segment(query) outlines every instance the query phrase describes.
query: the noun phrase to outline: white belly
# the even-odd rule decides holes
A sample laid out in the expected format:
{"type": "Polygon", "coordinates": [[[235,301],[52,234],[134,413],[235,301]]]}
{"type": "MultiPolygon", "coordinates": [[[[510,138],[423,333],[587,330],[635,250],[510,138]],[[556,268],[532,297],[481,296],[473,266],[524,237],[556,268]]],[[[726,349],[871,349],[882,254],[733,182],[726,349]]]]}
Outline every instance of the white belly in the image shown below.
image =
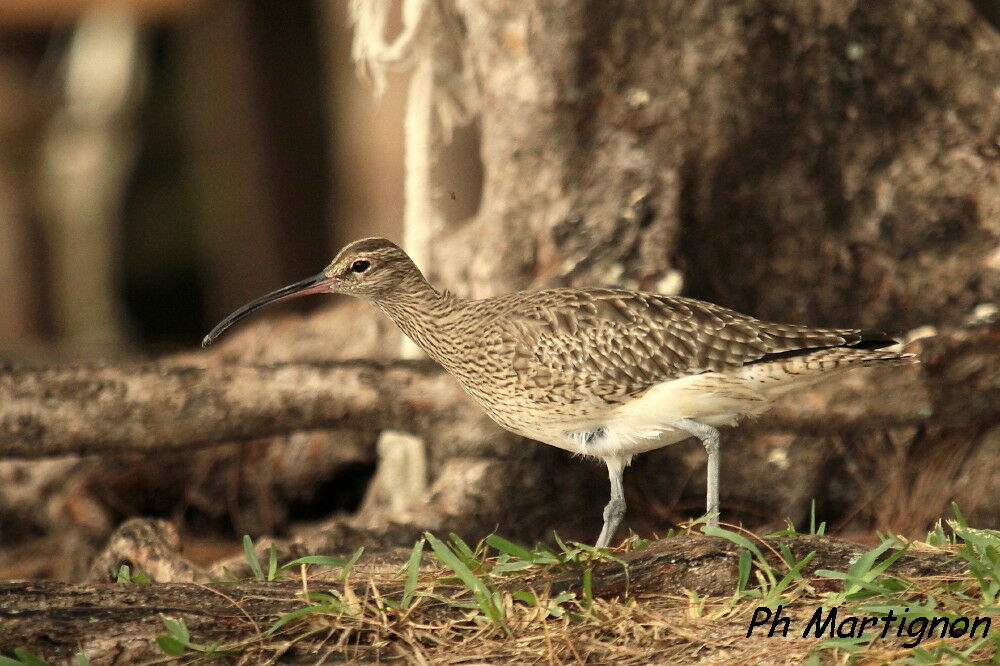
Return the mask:
{"type": "Polygon", "coordinates": [[[748,382],[745,378],[715,373],[705,373],[666,382],[656,385],[639,398],[616,408],[609,413],[601,426],[603,434],[587,437],[580,433],[567,433],[561,441],[542,440],[573,452],[601,458],[614,457],[629,457],[684,440],[692,435],[672,425],[682,419],[692,419],[711,426],[733,425],[740,416],[759,414],[770,406],[773,401],[757,389],[756,382],[748,382]]]}

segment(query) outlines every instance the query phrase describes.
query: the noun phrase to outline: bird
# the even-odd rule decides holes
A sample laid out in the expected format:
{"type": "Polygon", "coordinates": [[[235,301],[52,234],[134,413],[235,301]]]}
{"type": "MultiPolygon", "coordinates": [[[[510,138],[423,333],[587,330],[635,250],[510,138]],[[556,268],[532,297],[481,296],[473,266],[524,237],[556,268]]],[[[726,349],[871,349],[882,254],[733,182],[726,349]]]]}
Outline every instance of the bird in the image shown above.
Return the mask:
{"type": "Polygon", "coordinates": [[[253,300],[223,319],[201,342],[205,348],[236,323],[270,303],[308,294],[339,293],[361,298],[377,307],[432,359],[442,366],[498,425],[515,434],[605,462],[610,482],[610,493],[596,547],[609,547],[626,511],[622,474],[635,455],[695,437],[707,451],[706,525],[719,525],[720,428],[762,413],[781,396],[853,367],[910,363],[914,355],[901,352],[897,335],[875,330],[819,328],[762,321],[716,304],[691,298],[612,288],[557,288],[523,291],[481,299],[464,299],[433,287],[404,250],[385,238],[367,238],[347,244],[322,272],[253,300]]]}

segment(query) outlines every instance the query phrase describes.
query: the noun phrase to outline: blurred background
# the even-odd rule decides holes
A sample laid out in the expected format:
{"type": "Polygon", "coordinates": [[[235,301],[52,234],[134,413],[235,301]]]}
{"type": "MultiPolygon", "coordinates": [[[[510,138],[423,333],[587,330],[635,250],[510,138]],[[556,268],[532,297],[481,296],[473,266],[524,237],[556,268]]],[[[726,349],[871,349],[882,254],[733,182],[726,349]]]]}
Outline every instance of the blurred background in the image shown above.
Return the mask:
{"type": "MultiPolygon", "coordinates": [[[[352,62],[347,2],[254,3],[222,0],[141,0],[107,3],[66,0],[5,0],[0,6],[0,263],[0,343],[6,354],[35,358],[135,355],[192,346],[219,318],[248,299],[319,270],[344,242],[365,235],[400,236],[403,205],[403,116],[406,75],[394,73],[380,98],[352,62]]],[[[464,217],[475,211],[476,154],[462,134],[440,175],[455,198],[447,213],[464,217]]],[[[387,30],[399,32],[399,6],[389,16],[387,30]]],[[[300,302],[289,307],[311,309],[316,302],[300,302]]]]}
{"type": "MultiPolygon", "coordinates": [[[[258,3],[235,0],[141,0],[107,3],[72,0],[3,0],[0,4],[0,313],[0,358],[21,363],[135,359],[193,347],[217,320],[246,300],[321,269],[341,244],[362,234],[399,236],[403,204],[403,75],[392,73],[380,99],[352,62],[347,2],[258,3]]],[[[137,515],[167,515],[183,523],[188,491],[201,484],[191,476],[261,467],[231,448],[189,465],[188,456],[167,456],[165,462],[180,473],[156,484],[158,461],[127,456],[117,471],[75,459],[38,462],[1,462],[0,533],[9,547],[0,556],[9,575],[78,576],[118,520],[137,515]]],[[[327,488],[328,508],[356,505],[372,468],[373,453],[340,443],[348,452],[333,467],[362,477],[344,497],[327,488]]],[[[208,536],[228,521],[228,508],[215,516],[193,532],[208,536]]],[[[323,299],[306,299],[285,309],[310,310],[323,299]]],[[[388,30],[399,31],[399,7],[388,17],[388,30]]],[[[462,191],[469,178],[456,172],[453,188],[462,191]]],[[[235,478],[222,484],[236,491],[243,482],[235,478]]]]}
{"type": "MultiPolygon", "coordinates": [[[[207,353],[195,350],[202,336],[224,315],[256,296],[318,272],[346,241],[379,234],[402,243],[434,282],[468,297],[546,286],[614,285],[703,298],[762,318],[815,325],[892,328],[905,332],[924,364],[911,372],[859,372],[724,435],[723,512],[753,528],[768,529],[805,520],[814,506],[835,532],[864,539],[875,529],[919,536],[956,501],[982,527],[1000,526],[1000,328],[1000,13],[992,0],[679,2],[648,0],[547,3],[408,0],[116,0],[0,0],[0,369],[156,360],[165,367],[326,363],[347,358],[394,359],[415,355],[389,323],[361,303],[319,298],[297,300],[247,321],[207,353]]],[[[179,530],[185,556],[204,564],[233,551],[240,535],[289,537],[349,524],[359,544],[404,524],[391,540],[406,545],[425,527],[453,529],[475,539],[497,527],[508,537],[529,540],[551,533],[592,541],[608,491],[603,467],[498,432],[489,422],[445,418],[400,434],[375,421],[360,428],[317,428],[156,456],[124,452],[33,461],[0,459],[0,576],[80,579],[122,521],[139,517],[166,518],[179,530]]],[[[704,470],[702,448],[689,443],[642,456],[627,473],[628,527],[648,536],[701,512],[704,470]]]]}

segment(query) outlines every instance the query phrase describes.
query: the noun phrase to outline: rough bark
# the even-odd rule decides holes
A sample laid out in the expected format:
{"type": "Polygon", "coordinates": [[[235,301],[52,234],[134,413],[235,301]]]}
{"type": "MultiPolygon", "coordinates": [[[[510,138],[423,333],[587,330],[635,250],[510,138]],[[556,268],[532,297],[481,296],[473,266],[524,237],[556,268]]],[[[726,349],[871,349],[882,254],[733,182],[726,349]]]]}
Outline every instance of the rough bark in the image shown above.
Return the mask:
{"type": "MultiPolygon", "coordinates": [[[[124,522],[110,538],[106,547],[92,562],[86,580],[93,582],[110,582],[121,565],[128,565],[132,571],[141,572],[155,582],[211,582],[237,577],[251,577],[253,573],[243,552],[206,565],[200,565],[187,558],[175,528],[167,521],[136,518],[124,522]]],[[[258,561],[267,562],[271,548],[275,549],[278,561],[287,562],[306,555],[325,554],[349,555],[362,546],[369,552],[384,553],[396,548],[409,548],[431,524],[421,526],[386,523],[370,529],[356,527],[341,521],[332,521],[323,525],[314,525],[306,533],[290,539],[260,539],[254,544],[258,561]]]]}
{"type": "Polygon", "coordinates": [[[339,429],[301,431],[258,440],[152,455],[121,452],[43,460],[0,460],[0,528],[9,547],[0,550],[0,577],[26,578],[51,577],[63,580],[79,580],[118,522],[134,516],[161,516],[170,518],[188,534],[288,535],[292,518],[299,521],[355,509],[376,463],[376,431],[339,429]],[[55,545],[58,538],[66,541],[64,546],[55,545]]]}
{"type": "Polygon", "coordinates": [[[1000,74],[1000,33],[967,3],[773,0],[749,3],[649,1],[530,3],[497,0],[487,3],[457,3],[466,31],[465,42],[483,98],[481,151],[485,177],[481,211],[455,234],[446,231],[434,269],[453,289],[480,294],[541,283],[590,284],[612,282],[651,288],[673,284],[672,269],[683,271],[684,292],[767,318],[820,324],[913,326],[954,322],[999,291],[997,262],[1000,162],[995,82],[1000,74]]]}
{"type": "MultiPolygon", "coordinates": [[[[124,664],[162,656],[154,637],[165,632],[158,615],[184,619],[194,641],[205,644],[217,639],[229,645],[242,643],[249,654],[280,649],[284,644],[272,642],[266,649],[261,632],[281,615],[304,605],[295,596],[301,590],[302,582],[243,582],[221,585],[189,583],[115,584],[70,584],[40,581],[0,583],[0,653],[8,653],[16,647],[28,647],[38,656],[52,660],[65,660],[82,650],[93,663],[124,664]]],[[[628,576],[620,563],[599,563],[593,571],[592,588],[594,597],[611,598],[644,594],[681,595],[692,590],[702,596],[729,594],[736,582],[738,548],[726,540],[701,536],[667,538],[623,557],[628,564],[628,576]]],[[[845,571],[865,547],[820,537],[797,537],[767,540],[761,550],[787,545],[798,559],[812,551],[816,555],[803,574],[808,576],[819,567],[845,571]]],[[[946,551],[904,554],[886,573],[903,576],[959,575],[963,572],[946,551]]],[[[503,587],[509,590],[550,587],[552,594],[564,591],[581,592],[581,571],[573,571],[552,580],[514,578],[503,587]]],[[[391,599],[399,594],[398,578],[395,584],[387,580],[378,582],[380,595],[391,599]]],[[[367,598],[368,587],[355,576],[350,583],[357,598],[367,598]]],[[[314,579],[309,583],[312,590],[327,585],[342,588],[344,583],[314,579]]],[[[383,577],[397,566],[381,566],[383,577]]],[[[439,575],[444,574],[435,562],[430,570],[439,575]]],[[[437,584],[438,591],[448,586],[444,583],[437,584]]]]}

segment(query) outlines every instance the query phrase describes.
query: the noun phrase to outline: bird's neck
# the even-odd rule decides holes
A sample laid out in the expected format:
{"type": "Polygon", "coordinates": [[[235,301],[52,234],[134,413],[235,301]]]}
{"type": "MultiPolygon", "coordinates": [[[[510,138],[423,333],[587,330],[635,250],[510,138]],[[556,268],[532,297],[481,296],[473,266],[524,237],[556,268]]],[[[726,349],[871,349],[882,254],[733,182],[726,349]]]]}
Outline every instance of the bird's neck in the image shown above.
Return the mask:
{"type": "Polygon", "coordinates": [[[375,303],[399,328],[406,335],[430,356],[436,360],[446,352],[451,328],[451,316],[460,300],[446,291],[437,291],[422,277],[391,294],[378,299],[375,303]]]}

